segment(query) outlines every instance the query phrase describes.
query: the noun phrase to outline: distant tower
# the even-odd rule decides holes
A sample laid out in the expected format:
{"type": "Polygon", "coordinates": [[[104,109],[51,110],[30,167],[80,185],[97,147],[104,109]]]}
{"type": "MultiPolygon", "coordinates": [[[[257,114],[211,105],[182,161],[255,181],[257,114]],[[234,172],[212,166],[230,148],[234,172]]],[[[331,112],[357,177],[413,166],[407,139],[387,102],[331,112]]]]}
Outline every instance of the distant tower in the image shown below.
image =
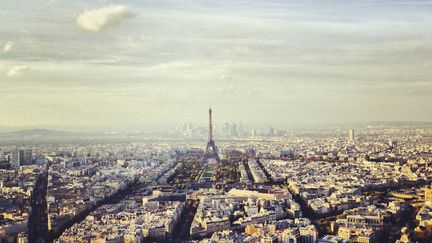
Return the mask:
{"type": "Polygon", "coordinates": [[[212,158],[217,160],[218,161],[219,161],[218,152],[216,145],[213,139],[213,133],[212,114],[212,110],[210,107],[209,112],[209,135],[206,150],[204,157],[204,161],[212,158]]]}
{"type": "Polygon", "coordinates": [[[240,122],[238,126],[238,134],[241,138],[244,134],[244,128],[242,123],[240,122]]]}
{"type": "Polygon", "coordinates": [[[15,170],[19,169],[19,167],[25,164],[24,155],[24,151],[22,150],[14,150],[16,151],[12,151],[11,155],[11,159],[10,164],[11,164],[11,168],[15,170]]]}
{"type": "Polygon", "coordinates": [[[355,140],[354,130],[350,129],[352,130],[349,130],[349,140],[350,142],[354,142],[355,140]]]}
{"type": "Polygon", "coordinates": [[[238,136],[237,124],[233,123],[231,125],[231,131],[230,134],[231,132],[231,136],[238,136]]]}
{"type": "Polygon", "coordinates": [[[223,135],[226,136],[230,135],[230,123],[226,122],[223,124],[223,135]]]}
{"type": "Polygon", "coordinates": [[[275,129],[273,127],[269,127],[269,135],[271,136],[275,135],[275,129]]]}

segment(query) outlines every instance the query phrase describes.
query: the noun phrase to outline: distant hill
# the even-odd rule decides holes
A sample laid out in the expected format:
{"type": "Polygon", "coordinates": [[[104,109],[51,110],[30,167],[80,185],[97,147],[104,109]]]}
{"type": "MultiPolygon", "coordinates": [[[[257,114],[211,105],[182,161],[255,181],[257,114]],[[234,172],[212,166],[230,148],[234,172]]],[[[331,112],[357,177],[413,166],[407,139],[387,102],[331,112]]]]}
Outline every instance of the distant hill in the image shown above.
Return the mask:
{"type": "Polygon", "coordinates": [[[117,133],[77,132],[72,132],[56,130],[44,129],[22,129],[24,130],[6,131],[0,131],[0,144],[53,144],[76,143],[85,144],[103,142],[101,143],[114,142],[121,142],[142,141],[143,137],[138,137],[134,135],[126,135],[117,133]]]}
{"type": "Polygon", "coordinates": [[[29,140],[46,139],[44,140],[50,139],[75,138],[85,136],[87,135],[85,134],[68,132],[64,131],[51,130],[47,129],[26,129],[28,130],[9,131],[0,133],[0,140],[29,140]]]}

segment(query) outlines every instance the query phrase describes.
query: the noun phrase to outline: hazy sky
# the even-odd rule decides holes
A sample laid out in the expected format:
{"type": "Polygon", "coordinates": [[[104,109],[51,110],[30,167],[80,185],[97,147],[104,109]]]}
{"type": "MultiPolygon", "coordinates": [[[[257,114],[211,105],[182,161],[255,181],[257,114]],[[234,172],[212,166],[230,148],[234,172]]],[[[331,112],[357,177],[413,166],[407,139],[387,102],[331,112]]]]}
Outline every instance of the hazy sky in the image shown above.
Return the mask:
{"type": "Polygon", "coordinates": [[[68,0],[0,0],[0,126],[65,125],[116,125],[185,122],[205,123],[208,105],[214,106],[215,122],[240,121],[244,123],[349,122],[376,121],[432,121],[432,1],[381,1],[377,0],[353,1],[311,1],[179,0],[92,1],[68,0]]]}

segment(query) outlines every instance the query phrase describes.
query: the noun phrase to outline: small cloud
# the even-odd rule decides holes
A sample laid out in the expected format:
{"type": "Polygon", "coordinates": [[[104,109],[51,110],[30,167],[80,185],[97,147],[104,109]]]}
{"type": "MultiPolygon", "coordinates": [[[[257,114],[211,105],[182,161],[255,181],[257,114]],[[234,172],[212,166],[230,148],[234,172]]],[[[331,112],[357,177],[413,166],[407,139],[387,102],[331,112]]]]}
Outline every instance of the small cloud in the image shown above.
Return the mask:
{"type": "Polygon", "coordinates": [[[86,10],[77,17],[76,21],[79,26],[84,29],[90,31],[97,32],[102,30],[109,26],[116,24],[125,19],[134,16],[127,7],[122,5],[110,5],[104,7],[90,10],[86,10]]]}
{"type": "Polygon", "coordinates": [[[13,66],[15,67],[11,67],[6,74],[7,77],[10,77],[19,76],[28,71],[30,69],[26,66],[13,66]]]}
{"type": "Polygon", "coordinates": [[[11,51],[14,46],[15,46],[14,42],[10,41],[9,41],[4,45],[3,50],[3,52],[7,52],[11,51]]]}

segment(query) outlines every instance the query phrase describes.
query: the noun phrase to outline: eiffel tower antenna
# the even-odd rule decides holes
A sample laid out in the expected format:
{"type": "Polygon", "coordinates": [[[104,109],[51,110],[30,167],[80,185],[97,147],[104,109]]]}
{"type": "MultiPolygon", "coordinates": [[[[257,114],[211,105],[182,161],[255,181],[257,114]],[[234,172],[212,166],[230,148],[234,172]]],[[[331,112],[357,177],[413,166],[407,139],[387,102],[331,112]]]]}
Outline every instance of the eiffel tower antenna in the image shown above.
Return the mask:
{"type": "Polygon", "coordinates": [[[209,111],[209,137],[208,141],[213,141],[213,131],[212,116],[212,110],[210,106],[209,111]]]}

